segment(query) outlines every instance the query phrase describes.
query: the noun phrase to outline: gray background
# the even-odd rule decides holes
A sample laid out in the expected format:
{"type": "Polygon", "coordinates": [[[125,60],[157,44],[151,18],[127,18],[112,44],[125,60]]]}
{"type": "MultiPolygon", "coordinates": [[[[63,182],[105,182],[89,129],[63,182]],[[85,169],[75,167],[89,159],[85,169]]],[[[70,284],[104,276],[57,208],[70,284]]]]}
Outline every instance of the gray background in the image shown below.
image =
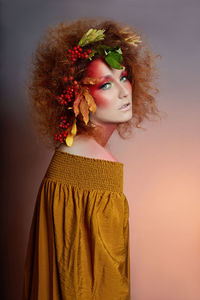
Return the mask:
{"type": "Polygon", "coordinates": [[[63,20],[71,20],[81,17],[108,17],[134,26],[140,29],[152,45],[155,52],[161,54],[162,58],[158,64],[160,69],[159,87],[161,91],[158,100],[160,109],[168,113],[168,120],[149,126],[148,133],[136,134],[135,139],[123,142],[114,134],[109,148],[125,165],[125,192],[130,203],[131,252],[131,300],[195,300],[200,299],[199,281],[199,257],[195,251],[199,248],[199,222],[195,213],[199,205],[197,194],[190,193],[199,190],[197,180],[199,172],[199,114],[200,110],[199,97],[200,40],[199,36],[200,22],[200,2],[196,0],[122,0],[109,0],[93,1],[89,0],[57,1],[49,0],[1,1],[1,94],[2,170],[1,225],[1,262],[3,277],[1,281],[1,299],[16,300],[21,298],[23,267],[29,230],[36,196],[39,185],[52,154],[39,143],[32,127],[27,108],[26,81],[30,58],[39,38],[47,27],[63,20]],[[152,225],[155,220],[159,221],[159,228],[169,228],[168,221],[173,214],[173,229],[164,231],[165,241],[172,242],[174,229],[177,228],[177,235],[184,237],[169,254],[168,249],[169,243],[164,244],[162,249],[157,240],[163,235],[152,225]],[[163,182],[159,181],[159,188],[153,186],[152,171],[156,183],[164,169],[163,182]],[[138,175],[146,179],[145,183],[147,194],[143,193],[143,182],[138,179],[138,175]],[[175,181],[178,188],[177,193],[169,196],[169,190],[173,190],[175,181]],[[168,253],[168,261],[165,256],[158,258],[157,248],[159,253],[168,253]],[[171,198],[172,204],[167,212],[164,208],[171,198]],[[187,195],[184,202],[185,192],[181,193],[184,186],[188,186],[187,195]],[[167,181],[171,173],[176,174],[173,181],[167,181]],[[192,236],[193,240],[186,239],[185,232],[192,236]],[[152,207],[149,203],[154,204],[154,213],[150,214],[152,207]],[[149,163],[150,174],[144,165],[149,163]],[[198,265],[197,269],[187,269],[194,265],[198,265]],[[159,201],[155,202],[155,198],[159,193],[159,201]],[[182,219],[183,204],[185,215],[182,219]],[[175,264],[180,257],[179,265],[175,264]],[[185,171],[187,176],[181,177],[185,171]],[[185,214],[190,210],[190,216],[185,214]],[[185,224],[189,224],[186,231],[185,224]],[[187,240],[187,244],[180,243],[187,240]],[[170,164],[169,170],[166,163],[170,164]],[[189,171],[191,176],[188,180],[189,171]]]}

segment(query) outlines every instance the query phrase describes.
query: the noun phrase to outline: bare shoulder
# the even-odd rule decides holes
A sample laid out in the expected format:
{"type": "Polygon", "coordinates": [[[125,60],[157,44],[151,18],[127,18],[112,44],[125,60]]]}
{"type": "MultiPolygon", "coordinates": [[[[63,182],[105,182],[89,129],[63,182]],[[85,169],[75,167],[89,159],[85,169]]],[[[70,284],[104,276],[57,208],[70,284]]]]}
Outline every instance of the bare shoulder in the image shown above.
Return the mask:
{"type": "Polygon", "coordinates": [[[96,142],[93,138],[85,136],[76,136],[73,143],[71,147],[67,147],[66,145],[62,144],[58,147],[59,151],[66,152],[70,154],[82,156],[92,158],[107,160],[112,161],[117,161],[117,159],[103,147],[96,142]]]}

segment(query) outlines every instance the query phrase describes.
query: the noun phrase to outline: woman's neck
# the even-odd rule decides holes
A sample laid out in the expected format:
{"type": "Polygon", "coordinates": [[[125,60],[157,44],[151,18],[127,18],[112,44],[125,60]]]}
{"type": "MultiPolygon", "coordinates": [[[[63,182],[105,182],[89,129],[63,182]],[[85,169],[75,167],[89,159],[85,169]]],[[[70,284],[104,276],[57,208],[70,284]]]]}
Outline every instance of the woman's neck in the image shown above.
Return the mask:
{"type": "Polygon", "coordinates": [[[105,138],[103,141],[101,140],[102,145],[94,139],[94,137],[89,136],[82,134],[80,134],[74,137],[74,141],[71,147],[66,146],[65,144],[61,144],[58,148],[60,151],[67,152],[72,154],[79,155],[87,157],[101,159],[113,161],[117,161],[117,159],[108,151],[106,149],[102,144],[107,142],[105,138]]]}
{"type": "Polygon", "coordinates": [[[104,125],[97,125],[94,129],[94,138],[98,144],[99,144],[103,147],[105,147],[109,139],[113,133],[116,128],[116,124],[108,124],[104,125]]]}

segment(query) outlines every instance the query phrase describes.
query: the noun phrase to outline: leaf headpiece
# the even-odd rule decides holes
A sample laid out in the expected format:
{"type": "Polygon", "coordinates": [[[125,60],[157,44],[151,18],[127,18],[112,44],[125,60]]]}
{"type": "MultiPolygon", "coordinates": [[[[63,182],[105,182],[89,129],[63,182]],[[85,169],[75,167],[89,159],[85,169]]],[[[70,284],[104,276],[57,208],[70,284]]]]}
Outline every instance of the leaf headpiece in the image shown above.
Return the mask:
{"type": "MultiPolygon", "coordinates": [[[[90,93],[87,85],[92,85],[97,84],[98,80],[93,78],[85,78],[78,82],[74,79],[74,75],[75,71],[74,64],[80,59],[87,59],[92,60],[96,53],[97,54],[104,58],[108,65],[116,69],[123,69],[122,64],[123,59],[122,55],[122,51],[120,47],[110,47],[102,44],[98,44],[94,49],[89,49],[83,50],[84,47],[97,42],[104,40],[105,36],[105,29],[99,30],[91,28],[82,36],[77,46],[72,49],[68,49],[69,58],[71,62],[70,75],[68,72],[68,75],[63,77],[63,81],[66,85],[66,89],[62,91],[62,94],[56,98],[61,105],[65,105],[68,110],[73,110],[74,114],[74,119],[71,125],[66,119],[66,115],[60,117],[60,122],[59,126],[61,130],[60,134],[55,134],[55,140],[62,142],[65,141],[66,145],[70,147],[73,143],[73,139],[77,132],[76,118],[80,115],[87,126],[89,119],[89,111],[94,113],[96,110],[96,104],[94,99],[90,93]]],[[[125,37],[124,38],[126,42],[136,47],[141,41],[139,36],[130,33],[128,29],[124,28],[121,32],[125,37]]]]}

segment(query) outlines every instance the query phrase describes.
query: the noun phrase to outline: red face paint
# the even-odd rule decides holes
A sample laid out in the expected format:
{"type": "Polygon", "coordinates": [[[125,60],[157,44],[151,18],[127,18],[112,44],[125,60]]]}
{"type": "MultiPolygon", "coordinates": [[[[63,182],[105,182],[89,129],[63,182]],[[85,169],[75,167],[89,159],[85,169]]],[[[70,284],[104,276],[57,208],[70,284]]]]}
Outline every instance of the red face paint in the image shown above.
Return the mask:
{"type": "Polygon", "coordinates": [[[132,86],[127,77],[127,70],[120,70],[111,68],[106,64],[102,58],[99,59],[92,61],[88,67],[86,73],[86,77],[90,77],[92,78],[99,79],[99,82],[95,85],[90,85],[89,88],[91,94],[94,98],[97,106],[97,111],[96,109],[95,115],[102,120],[118,122],[122,121],[127,118],[129,113],[129,120],[132,115],[130,111],[125,113],[119,110],[122,105],[126,103],[131,103],[132,108],[132,86]]]}
{"type": "MultiPolygon", "coordinates": [[[[125,70],[123,71],[109,68],[105,63],[103,59],[100,58],[94,61],[88,66],[86,75],[87,77],[96,78],[100,80],[98,84],[89,86],[90,92],[96,100],[96,105],[100,105],[105,107],[110,104],[110,97],[108,97],[110,94],[109,90],[112,85],[114,85],[115,81],[119,81],[120,77],[127,76],[127,71],[125,70]],[[114,75],[113,73],[112,69],[113,70],[114,70],[114,75]]],[[[124,84],[129,91],[130,93],[131,88],[130,81],[129,83],[128,79],[126,84],[124,84]]]]}

